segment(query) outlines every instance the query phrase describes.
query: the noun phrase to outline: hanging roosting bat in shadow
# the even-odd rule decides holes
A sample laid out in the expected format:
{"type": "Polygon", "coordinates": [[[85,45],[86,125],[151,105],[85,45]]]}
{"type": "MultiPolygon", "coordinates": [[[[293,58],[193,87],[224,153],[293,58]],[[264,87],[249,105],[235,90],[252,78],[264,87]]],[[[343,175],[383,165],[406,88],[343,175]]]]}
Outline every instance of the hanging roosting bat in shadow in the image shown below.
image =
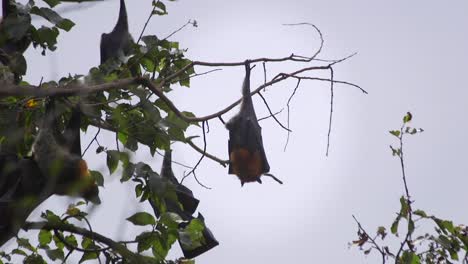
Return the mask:
{"type": "MultiPolygon", "coordinates": [[[[205,225],[204,218],[199,212],[196,218],[193,215],[198,207],[199,201],[198,199],[194,197],[192,191],[178,181],[173,172],[172,167],[172,150],[166,150],[163,161],[160,177],[169,182],[174,186],[175,192],[177,197],[177,201],[169,199],[164,200],[167,211],[176,213],[185,221],[179,225],[179,229],[183,230],[193,219],[197,219],[204,223],[204,228],[202,232],[203,240],[199,243],[186,243],[191,239],[187,237],[182,239],[179,237],[179,243],[185,258],[192,259],[206,252],[219,245],[219,243],[214,236],[210,229],[205,225]]],[[[155,205],[153,201],[150,198],[149,201],[153,209],[156,216],[160,217],[161,213],[155,205]]],[[[156,174],[150,177],[149,184],[155,188],[159,181],[155,178],[156,174]]]]}
{"type": "Polygon", "coordinates": [[[268,173],[270,171],[270,167],[266,157],[262,138],[261,129],[257,119],[251,96],[250,85],[250,75],[251,69],[249,61],[245,61],[245,67],[246,75],[243,83],[242,92],[243,97],[239,113],[232,118],[226,123],[226,127],[229,131],[229,135],[228,148],[230,164],[228,173],[237,175],[242,185],[247,182],[257,182],[262,183],[260,176],[266,175],[271,177],[282,184],[282,182],[274,176],[268,173]]]}
{"type": "Polygon", "coordinates": [[[65,129],[59,129],[57,122],[59,117],[55,110],[54,102],[49,102],[46,106],[46,111],[38,134],[35,138],[32,157],[22,157],[12,153],[0,153],[0,246],[16,235],[32,211],[44,201],[54,194],[76,196],[81,197],[96,204],[100,203],[98,188],[88,169],[85,161],[81,158],[80,125],[80,111],[77,107],[73,109],[65,129]]]}

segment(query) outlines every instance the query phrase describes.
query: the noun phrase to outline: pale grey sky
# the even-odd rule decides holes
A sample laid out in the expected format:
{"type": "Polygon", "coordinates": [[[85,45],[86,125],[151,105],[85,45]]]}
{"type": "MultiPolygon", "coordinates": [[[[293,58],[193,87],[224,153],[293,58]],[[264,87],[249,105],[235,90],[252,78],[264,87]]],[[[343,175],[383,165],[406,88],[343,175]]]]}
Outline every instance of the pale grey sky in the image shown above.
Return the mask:
{"type": "MultiPolygon", "coordinates": [[[[237,61],[258,57],[280,57],[294,53],[310,56],[319,45],[317,34],[309,27],[284,27],[283,23],[309,22],[319,26],[326,40],[321,59],[337,59],[358,51],[357,56],[335,68],[335,79],[355,82],[368,91],[368,96],[349,86],[336,85],[334,116],[330,155],[325,157],[329,109],[329,87],[325,83],[303,82],[292,103],[291,122],[292,133],[287,151],[283,152],[286,134],[272,119],[261,122],[271,172],[284,181],[284,186],[266,178],[263,185],[249,184],[242,189],[237,179],[215,163],[205,159],[197,174],[212,190],[203,189],[192,179],[186,181],[201,201],[199,208],[221,245],[197,258],[197,263],[374,263],[380,260],[376,255],[365,256],[355,248],[348,249],[348,243],[356,238],[356,226],[351,216],[355,214],[368,230],[374,232],[379,225],[390,226],[399,207],[399,198],[403,192],[398,160],[391,155],[388,145],[397,143],[387,130],[398,128],[405,113],[410,110],[414,116],[413,126],[425,128],[425,132],[406,141],[406,158],[409,186],[415,202],[414,206],[459,223],[468,223],[468,216],[465,211],[468,162],[465,154],[468,144],[465,138],[468,122],[465,117],[468,112],[467,94],[463,78],[468,66],[467,1],[408,1],[340,0],[318,1],[302,0],[280,1],[246,0],[235,1],[197,0],[168,3],[169,16],[153,18],[146,33],[165,37],[189,19],[197,19],[199,27],[186,29],[172,38],[188,49],[187,55],[190,59],[208,61],[237,61]]],[[[29,82],[37,82],[72,73],[86,74],[89,68],[98,64],[100,34],[112,30],[118,11],[118,1],[106,1],[66,15],[78,24],[70,33],[62,33],[58,50],[51,56],[43,57],[31,47],[26,54],[29,62],[29,82]]],[[[243,73],[241,68],[220,71],[194,79],[191,88],[179,88],[169,95],[181,108],[201,115],[217,111],[239,97],[243,73]]],[[[115,238],[132,238],[134,229],[130,224],[118,222],[141,209],[134,200],[133,188],[120,185],[117,176],[106,176],[106,187],[102,192],[103,206],[95,209],[91,220],[95,229],[115,238]]],[[[137,38],[151,8],[151,0],[127,0],[131,33],[137,38]]],[[[227,132],[218,121],[210,122],[208,151],[222,157],[227,157],[227,132]]],[[[269,88],[266,95],[274,111],[283,108],[296,83],[292,81],[269,88]]],[[[200,157],[191,148],[178,144],[174,152],[174,160],[193,165],[200,157]]],[[[95,155],[90,150],[86,157],[92,169],[101,169],[106,175],[105,154],[95,155]]],[[[161,159],[158,155],[152,158],[146,148],[136,156],[159,170],[161,159]]],[[[288,72],[303,65],[275,65],[269,67],[269,77],[279,71],[288,72]]],[[[70,201],[66,198],[53,198],[41,209],[52,206],[59,211],[70,201]]],[[[253,72],[253,87],[262,83],[263,74],[258,67],[253,72]]],[[[258,117],[268,113],[260,99],[255,98],[258,117]]],[[[89,130],[82,144],[87,145],[95,131],[89,130]]],[[[176,175],[181,176],[185,169],[175,166],[176,175]]],[[[110,134],[101,134],[100,140],[105,143],[110,134]]],[[[286,123],[286,111],[278,117],[286,123]]],[[[177,248],[170,256],[180,256],[177,248]]],[[[190,135],[201,134],[195,128],[190,135]]]]}

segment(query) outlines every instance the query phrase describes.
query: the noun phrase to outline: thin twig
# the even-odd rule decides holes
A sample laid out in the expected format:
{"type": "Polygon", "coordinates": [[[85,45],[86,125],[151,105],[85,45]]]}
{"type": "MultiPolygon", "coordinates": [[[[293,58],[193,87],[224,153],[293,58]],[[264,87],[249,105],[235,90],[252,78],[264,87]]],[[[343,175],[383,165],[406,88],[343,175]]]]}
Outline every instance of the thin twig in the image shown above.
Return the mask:
{"type": "Polygon", "coordinates": [[[188,173],[181,179],[180,184],[182,184],[185,179],[186,178],[191,174],[193,174],[195,179],[196,180],[198,184],[207,189],[211,189],[212,188],[208,187],[200,182],[197,177],[195,171],[198,167],[201,162],[205,156],[206,154],[207,143],[206,138],[205,123],[206,121],[202,123],[203,140],[204,142],[203,151],[202,155],[196,164],[190,172],[188,173]]]}
{"type": "Polygon", "coordinates": [[[188,25],[191,24],[193,25],[193,22],[190,20],[187,22],[182,26],[176,30],[174,31],[162,40],[166,40],[177,33],[183,29],[188,25]]]}
{"type": "Polygon", "coordinates": [[[226,124],[221,115],[218,117],[222,124],[225,125],[226,124]]]}
{"type": "Polygon", "coordinates": [[[74,251],[75,250],[69,250],[69,251],[65,257],[62,262],[62,264],[65,264],[67,260],[74,251]]]}
{"type": "MultiPolygon", "coordinates": [[[[331,79],[315,77],[297,76],[290,76],[293,78],[298,79],[302,79],[318,81],[322,81],[331,82],[331,79]]],[[[368,94],[368,92],[358,85],[355,84],[350,82],[335,80],[332,81],[336,84],[342,84],[351,86],[357,88],[363,92],[364,94],[368,94]]]]}
{"type": "Polygon", "coordinates": [[[274,180],[280,184],[283,184],[283,182],[278,178],[272,174],[270,173],[267,173],[263,174],[263,176],[267,176],[272,178],[274,180]]]}
{"type": "Polygon", "coordinates": [[[284,109],[280,109],[282,110],[278,111],[272,115],[271,114],[267,116],[260,118],[257,120],[259,122],[267,119],[273,117],[271,116],[275,116],[281,113],[284,109]]]}
{"type": "Polygon", "coordinates": [[[196,145],[190,140],[189,139],[186,143],[188,144],[195,150],[201,154],[203,154],[208,158],[209,158],[214,161],[220,164],[221,166],[226,167],[229,162],[228,160],[223,160],[213,155],[208,153],[202,149],[200,148],[196,145]]]}
{"type": "Polygon", "coordinates": [[[382,263],[385,264],[386,262],[386,254],[384,251],[378,244],[366,231],[362,226],[361,224],[353,214],[352,216],[356,222],[358,226],[359,230],[361,230],[366,237],[370,240],[374,247],[376,249],[379,251],[382,257],[382,263]]]}
{"type": "Polygon", "coordinates": [[[276,117],[271,110],[266,100],[262,94],[260,93],[262,92],[258,92],[258,95],[261,97],[269,112],[271,117],[284,129],[289,132],[291,132],[291,130],[283,125],[276,117]]]}
{"type": "Polygon", "coordinates": [[[83,150],[82,157],[83,157],[87,151],[91,146],[94,141],[99,142],[97,141],[97,137],[100,133],[101,129],[102,128],[98,127],[98,131],[96,133],[94,137],[90,142],[84,151],[83,150]]]}
{"type": "Polygon", "coordinates": [[[334,72],[332,67],[330,67],[330,76],[331,74],[330,81],[330,93],[331,91],[330,100],[330,109],[329,124],[327,138],[327,142],[326,155],[328,158],[330,143],[330,138],[332,127],[333,110],[334,92],[334,80],[333,82],[334,76],[334,72]]]}
{"type": "MultiPolygon", "coordinates": [[[[296,93],[296,92],[299,87],[301,80],[302,79],[298,79],[296,86],[293,91],[293,92],[290,96],[287,102],[287,124],[288,130],[290,127],[290,103],[292,99],[296,93]]],[[[287,135],[287,139],[284,148],[284,150],[285,152],[288,145],[290,137],[290,132],[288,131],[287,135]]]]}
{"type": "Polygon", "coordinates": [[[137,41],[137,43],[138,45],[145,31],[147,26],[153,15],[153,11],[154,12],[156,8],[156,4],[160,1],[158,0],[153,6],[153,8],[146,22],[145,23],[143,28],[141,32],[137,41]]]}
{"type": "MultiPolygon", "coordinates": [[[[406,178],[406,173],[404,161],[404,153],[403,148],[404,146],[403,137],[405,133],[404,130],[406,126],[406,123],[403,123],[402,127],[400,129],[399,141],[400,145],[400,153],[399,157],[402,174],[402,178],[403,180],[406,198],[407,203],[408,207],[408,225],[407,232],[403,241],[401,242],[400,247],[395,257],[396,261],[399,261],[399,257],[401,253],[403,250],[405,244],[411,245],[410,244],[411,236],[413,231],[409,227],[410,223],[414,223],[412,217],[412,203],[406,178]]],[[[409,245],[410,251],[415,251],[410,247],[409,245]]]]}
{"type": "Polygon", "coordinates": [[[214,72],[223,70],[221,69],[214,69],[212,70],[200,73],[196,73],[184,78],[173,80],[172,83],[176,83],[184,80],[192,79],[193,77],[197,77],[208,74],[214,72]]]}
{"type": "Polygon", "coordinates": [[[305,22],[301,23],[287,24],[283,24],[283,25],[288,26],[307,25],[311,26],[318,32],[321,42],[319,48],[314,54],[313,56],[306,58],[310,61],[314,59],[315,59],[315,57],[319,55],[322,50],[322,49],[324,45],[324,40],[323,35],[319,28],[313,24],[305,22]]]}

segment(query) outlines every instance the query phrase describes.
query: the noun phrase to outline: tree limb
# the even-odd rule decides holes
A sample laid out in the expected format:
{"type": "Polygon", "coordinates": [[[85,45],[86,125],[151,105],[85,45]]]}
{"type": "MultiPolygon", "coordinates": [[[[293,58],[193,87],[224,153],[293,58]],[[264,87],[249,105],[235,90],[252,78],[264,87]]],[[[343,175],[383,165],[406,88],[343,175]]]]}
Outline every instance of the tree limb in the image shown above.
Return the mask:
{"type": "Polygon", "coordinates": [[[34,230],[41,230],[41,229],[53,231],[57,230],[69,232],[87,237],[95,240],[107,245],[113,250],[119,254],[126,260],[127,260],[131,263],[149,263],[144,256],[135,253],[131,251],[123,245],[109,238],[98,233],[93,232],[86,229],[75,226],[71,224],[60,222],[55,223],[47,222],[26,222],[23,228],[25,231],[34,230]]]}

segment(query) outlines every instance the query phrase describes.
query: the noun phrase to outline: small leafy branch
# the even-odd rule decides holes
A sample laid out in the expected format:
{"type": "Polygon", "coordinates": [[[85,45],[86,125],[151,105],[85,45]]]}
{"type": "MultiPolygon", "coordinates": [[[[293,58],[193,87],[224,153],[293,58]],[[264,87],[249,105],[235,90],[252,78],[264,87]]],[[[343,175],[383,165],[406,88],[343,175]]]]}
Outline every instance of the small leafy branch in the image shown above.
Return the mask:
{"type": "Polygon", "coordinates": [[[390,228],[390,232],[399,242],[396,247],[392,244],[388,243],[387,234],[387,229],[383,226],[378,227],[375,236],[366,231],[357,218],[353,216],[358,226],[358,239],[352,242],[351,245],[356,245],[367,255],[376,250],[381,257],[382,263],[393,262],[399,264],[437,263],[438,264],[452,263],[455,261],[460,261],[465,264],[468,263],[468,227],[464,225],[454,225],[452,221],[442,219],[432,215],[428,215],[425,211],[418,209],[414,209],[414,205],[407,182],[407,177],[405,168],[404,149],[404,140],[406,135],[414,135],[423,132],[423,129],[410,127],[409,124],[413,117],[409,111],[403,118],[403,123],[399,130],[390,130],[390,134],[396,137],[399,143],[397,147],[391,145],[390,148],[393,156],[398,157],[402,172],[402,177],[404,188],[404,194],[400,199],[400,210],[397,215],[390,228]],[[402,221],[406,221],[406,231],[404,236],[400,239],[399,230],[399,226],[402,221]],[[422,224],[428,225],[433,227],[435,231],[429,232],[422,228],[422,224]],[[415,223],[419,224],[417,227],[415,223]]]}

